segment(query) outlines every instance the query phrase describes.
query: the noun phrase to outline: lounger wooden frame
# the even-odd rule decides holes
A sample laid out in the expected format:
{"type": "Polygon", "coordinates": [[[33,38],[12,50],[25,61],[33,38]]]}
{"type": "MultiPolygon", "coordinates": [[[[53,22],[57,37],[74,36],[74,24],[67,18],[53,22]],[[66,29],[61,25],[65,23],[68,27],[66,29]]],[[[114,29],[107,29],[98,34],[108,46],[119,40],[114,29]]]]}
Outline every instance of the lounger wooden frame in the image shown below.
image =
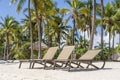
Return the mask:
{"type": "Polygon", "coordinates": [[[62,65],[64,64],[65,64],[65,68],[69,62],[68,60],[73,51],[75,47],[76,46],[64,46],[63,50],[61,52],[57,58],[58,59],[53,60],[54,65],[53,68],[54,70],[58,64],[56,63],[58,62],[62,63],[62,64],[60,67],[64,66],[62,65]]]}
{"type": "Polygon", "coordinates": [[[79,67],[84,68],[81,64],[81,63],[85,63],[88,64],[87,68],[90,66],[92,66],[97,69],[99,69],[104,68],[105,64],[105,60],[103,60],[103,64],[102,67],[99,67],[95,65],[91,62],[95,61],[93,59],[102,51],[100,50],[88,50],[85,54],[78,59],[74,60],[69,60],[69,70],[67,71],[70,71],[71,67],[71,63],[76,64],[78,68],[79,67]]]}
{"type": "Polygon", "coordinates": [[[44,56],[43,59],[34,59],[24,60],[20,60],[19,68],[21,68],[21,64],[24,62],[30,62],[29,68],[33,68],[35,63],[39,63],[43,65],[44,65],[44,61],[46,60],[50,60],[48,59],[52,60],[54,58],[56,51],[57,53],[58,47],[50,47],[47,52],[44,56]]]}
{"type": "MultiPolygon", "coordinates": [[[[44,67],[44,70],[47,66],[46,63],[50,63],[51,65],[51,67],[52,65],[55,70],[55,67],[62,67],[64,63],[65,64],[66,63],[67,65],[67,61],[64,61],[69,59],[67,58],[69,58],[71,54],[74,49],[75,46],[64,46],[62,51],[60,53],[58,57],[56,58],[58,59],[46,59],[43,61],[44,65],[43,63],[44,67]],[[57,62],[62,62],[62,65],[56,64],[57,62]],[[63,61],[61,61],[61,60],[62,60],[63,61]]],[[[37,60],[33,61],[32,62],[33,64],[32,69],[37,60]]]]}

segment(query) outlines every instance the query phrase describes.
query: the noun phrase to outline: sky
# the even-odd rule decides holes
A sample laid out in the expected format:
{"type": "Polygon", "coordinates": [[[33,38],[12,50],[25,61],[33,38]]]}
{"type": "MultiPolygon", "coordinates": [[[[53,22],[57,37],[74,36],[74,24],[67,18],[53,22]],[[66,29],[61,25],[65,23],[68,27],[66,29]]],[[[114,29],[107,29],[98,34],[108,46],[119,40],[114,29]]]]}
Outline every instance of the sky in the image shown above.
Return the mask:
{"type": "MultiPolygon", "coordinates": [[[[20,19],[24,18],[24,16],[22,12],[20,14],[16,13],[16,6],[18,5],[12,5],[10,4],[10,0],[0,0],[0,11],[1,9],[0,13],[0,17],[1,17],[5,18],[7,15],[12,16],[18,21],[20,21],[20,19]]],[[[28,6],[26,5],[25,5],[26,7],[28,6]]],[[[1,19],[0,18],[0,20],[1,20],[1,19]]]]}
{"type": "MultiPolygon", "coordinates": [[[[18,14],[16,11],[16,6],[18,5],[13,4],[15,5],[11,5],[10,2],[10,0],[0,0],[0,18],[3,17],[3,18],[7,16],[7,15],[12,16],[18,21],[19,21],[24,18],[23,12],[22,11],[18,14]]],[[[70,8],[70,7],[66,2],[65,4],[64,0],[53,0],[57,2],[57,7],[62,8],[70,8]]],[[[96,37],[95,35],[94,44],[98,44],[96,43],[100,42],[100,35],[99,33],[96,37]]],[[[105,5],[109,2],[114,1],[112,0],[102,0],[104,1],[104,5],[105,5]]],[[[105,42],[109,42],[108,41],[109,36],[108,38],[109,35],[105,36],[104,37],[105,42]]],[[[118,35],[116,35],[115,40],[116,42],[114,43],[118,43],[118,35]]],[[[27,7],[27,5],[26,3],[23,7],[23,8],[27,7]]],[[[97,2],[98,4],[100,0],[97,0],[97,2]]],[[[0,21],[1,23],[1,18],[0,21]]],[[[82,0],[84,1],[86,0],[82,0]]],[[[86,38],[88,38],[87,36],[86,38]]]]}
{"type": "MultiPolygon", "coordinates": [[[[23,12],[21,10],[20,14],[16,13],[16,6],[18,5],[10,5],[10,0],[0,0],[0,18],[2,15],[3,18],[7,16],[7,15],[12,16],[16,18],[16,20],[20,21],[20,19],[24,18],[23,12]]],[[[63,1],[65,0],[53,0],[56,1],[58,5],[56,6],[60,8],[66,7],[64,8],[70,8],[68,4],[63,1]]],[[[104,4],[105,4],[109,1],[113,1],[111,0],[104,0],[104,4]]],[[[22,7],[27,7],[27,4],[26,4],[22,7]]],[[[97,0],[98,3],[100,0],[97,0]]],[[[86,0],[82,0],[84,1],[86,0]]]]}

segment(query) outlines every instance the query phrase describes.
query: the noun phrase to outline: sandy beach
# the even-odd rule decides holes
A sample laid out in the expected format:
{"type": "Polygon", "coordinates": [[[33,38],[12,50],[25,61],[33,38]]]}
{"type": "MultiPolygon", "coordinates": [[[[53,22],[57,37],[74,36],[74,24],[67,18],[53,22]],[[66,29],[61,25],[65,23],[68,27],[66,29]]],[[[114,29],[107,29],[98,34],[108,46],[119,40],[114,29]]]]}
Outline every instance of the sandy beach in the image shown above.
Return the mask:
{"type": "MultiPolygon", "coordinates": [[[[35,69],[28,69],[29,63],[25,63],[23,64],[21,69],[18,68],[19,64],[19,62],[17,61],[13,63],[8,63],[4,61],[0,61],[0,80],[120,80],[120,62],[106,62],[105,68],[104,69],[96,70],[73,70],[70,72],[66,71],[68,70],[62,69],[58,69],[54,70],[50,69],[51,70],[37,69],[39,68],[35,69]]],[[[102,63],[98,63],[98,65],[100,64],[102,63]]],[[[39,66],[41,65],[37,65],[35,66],[39,66]]]]}

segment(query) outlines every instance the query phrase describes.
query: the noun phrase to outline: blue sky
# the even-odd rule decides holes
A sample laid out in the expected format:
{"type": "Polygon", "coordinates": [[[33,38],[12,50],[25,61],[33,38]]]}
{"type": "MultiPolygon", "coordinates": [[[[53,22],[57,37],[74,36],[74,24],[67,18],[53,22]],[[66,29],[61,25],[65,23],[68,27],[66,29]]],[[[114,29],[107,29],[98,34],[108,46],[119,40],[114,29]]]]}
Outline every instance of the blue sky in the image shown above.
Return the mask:
{"type": "MultiPolygon", "coordinates": [[[[24,16],[22,12],[20,14],[16,13],[16,5],[10,5],[10,0],[0,0],[0,18],[2,15],[3,18],[7,16],[7,15],[15,17],[16,20],[20,21],[20,19],[24,18],[24,16]]],[[[67,7],[67,8],[70,6],[68,5],[65,3],[64,4],[64,0],[53,0],[57,2],[59,8],[67,7]]],[[[108,1],[112,1],[110,0],[104,0],[105,5],[108,1]]],[[[24,7],[27,7],[27,4],[25,4],[24,7]]],[[[97,0],[98,3],[100,0],[97,0]]],[[[83,0],[83,1],[84,1],[85,0],[83,0]]]]}
{"type": "Polygon", "coordinates": [[[10,0],[1,0],[0,3],[0,11],[1,9],[0,13],[0,17],[4,17],[3,18],[7,16],[7,15],[12,16],[17,20],[20,21],[21,18],[24,18],[24,14],[23,16],[22,11],[20,14],[16,13],[16,5],[10,5],[10,0]]]}

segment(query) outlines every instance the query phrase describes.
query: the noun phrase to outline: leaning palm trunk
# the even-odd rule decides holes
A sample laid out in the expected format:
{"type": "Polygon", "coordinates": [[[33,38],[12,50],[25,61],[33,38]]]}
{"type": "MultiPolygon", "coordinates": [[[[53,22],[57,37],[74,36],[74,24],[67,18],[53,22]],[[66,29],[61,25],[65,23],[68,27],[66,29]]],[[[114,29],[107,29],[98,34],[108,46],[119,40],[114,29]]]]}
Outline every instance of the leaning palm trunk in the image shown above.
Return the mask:
{"type": "Polygon", "coordinates": [[[89,50],[91,50],[93,46],[94,35],[96,23],[96,0],[94,0],[94,7],[93,5],[94,9],[94,12],[92,25],[92,32],[90,38],[89,50]]]}
{"type": "Polygon", "coordinates": [[[92,18],[91,20],[92,12],[92,0],[88,0],[90,4],[89,8],[90,12],[90,17],[88,17],[89,23],[88,22],[89,26],[89,34],[88,37],[90,35],[91,38],[92,28],[92,18]]]}
{"type": "Polygon", "coordinates": [[[37,18],[37,25],[38,25],[38,39],[39,39],[38,45],[39,44],[39,52],[38,52],[38,59],[41,59],[42,58],[42,55],[41,56],[42,52],[41,52],[41,39],[42,39],[42,35],[41,36],[42,18],[40,14],[40,18],[39,18],[39,16],[38,16],[37,3],[36,0],[34,0],[35,14],[36,14],[36,18],[37,18]],[[40,20],[39,20],[40,19],[40,20]]]}
{"type": "Polygon", "coordinates": [[[29,17],[30,29],[30,36],[31,48],[31,57],[29,58],[33,59],[33,38],[32,25],[31,17],[30,4],[30,0],[28,0],[28,7],[29,13],[28,11],[29,17]]]}
{"type": "Polygon", "coordinates": [[[103,58],[102,59],[103,51],[103,43],[104,45],[103,38],[103,25],[104,27],[103,23],[104,13],[104,9],[103,0],[101,0],[101,50],[102,48],[101,55],[101,61],[103,58]]]}

